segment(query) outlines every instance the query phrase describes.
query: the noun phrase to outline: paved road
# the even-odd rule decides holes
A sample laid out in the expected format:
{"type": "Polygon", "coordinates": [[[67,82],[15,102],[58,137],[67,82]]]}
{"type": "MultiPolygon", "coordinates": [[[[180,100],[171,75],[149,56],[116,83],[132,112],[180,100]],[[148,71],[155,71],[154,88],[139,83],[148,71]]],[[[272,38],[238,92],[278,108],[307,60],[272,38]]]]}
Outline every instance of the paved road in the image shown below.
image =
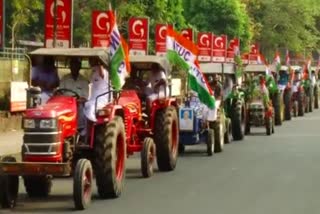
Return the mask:
{"type": "MultiPolygon", "coordinates": [[[[210,158],[205,155],[201,147],[194,148],[187,154],[179,158],[177,169],[171,173],[157,173],[150,179],[140,179],[139,158],[131,158],[127,176],[126,188],[122,197],[116,200],[100,200],[95,197],[90,208],[82,213],[92,213],[96,214],[103,213],[122,214],[126,213],[153,214],[173,213],[190,214],[200,213],[241,214],[287,214],[320,213],[320,188],[319,184],[320,176],[320,140],[320,111],[317,111],[302,118],[298,118],[286,123],[281,127],[277,127],[276,134],[270,137],[264,136],[263,131],[258,129],[252,131],[261,131],[258,135],[248,136],[244,142],[227,145],[224,152],[210,158]]],[[[55,181],[52,195],[49,199],[33,201],[27,198],[22,187],[18,205],[14,213],[45,213],[49,212],[66,213],[73,210],[72,193],[72,183],[67,178],[55,181]]],[[[13,212],[0,210],[0,213],[11,213],[13,212]]]]}

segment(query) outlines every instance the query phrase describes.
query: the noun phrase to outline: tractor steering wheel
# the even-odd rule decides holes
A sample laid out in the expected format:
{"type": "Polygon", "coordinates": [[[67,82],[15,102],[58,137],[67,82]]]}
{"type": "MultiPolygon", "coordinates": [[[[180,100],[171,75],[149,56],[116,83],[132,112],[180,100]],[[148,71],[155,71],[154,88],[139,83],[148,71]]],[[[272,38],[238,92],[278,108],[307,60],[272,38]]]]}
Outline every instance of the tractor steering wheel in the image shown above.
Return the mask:
{"type": "Polygon", "coordinates": [[[57,95],[67,95],[65,94],[69,93],[73,94],[70,96],[77,98],[75,99],[79,99],[80,97],[80,95],[76,92],[72,90],[64,88],[60,88],[62,89],[58,89],[54,92],[54,96],[57,95]]]}

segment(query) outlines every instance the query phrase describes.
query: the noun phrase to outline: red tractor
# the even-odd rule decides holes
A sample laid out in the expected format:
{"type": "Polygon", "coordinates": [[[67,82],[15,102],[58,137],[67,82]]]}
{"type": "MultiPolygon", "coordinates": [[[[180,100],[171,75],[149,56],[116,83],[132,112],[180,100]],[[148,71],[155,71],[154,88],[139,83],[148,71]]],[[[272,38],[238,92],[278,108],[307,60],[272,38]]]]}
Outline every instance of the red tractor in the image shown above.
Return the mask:
{"type": "MultiPolygon", "coordinates": [[[[88,121],[87,134],[84,145],[79,143],[79,132],[77,127],[78,105],[77,99],[79,96],[76,92],[61,88],[56,91],[46,104],[38,106],[37,103],[39,92],[33,89],[29,90],[30,103],[34,103],[25,113],[23,123],[24,133],[22,151],[22,162],[18,162],[12,157],[4,157],[0,165],[0,201],[3,207],[14,207],[17,199],[19,183],[19,176],[23,177],[25,187],[29,197],[45,197],[49,195],[52,185],[52,178],[56,176],[73,176],[73,196],[76,209],[84,209],[91,203],[93,176],[95,176],[98,193],[101,198],[117,198],[122,193],[125,176],[125,165],[127,156],[137,151],[141,151],[142,173],[146,178],[152,175],[152,164],[156,153],[159,169],[163,171],[173,170],[176,165],[178,146],[178,125],[175,107],[175,99],[169,98],[155,100],[152,104],[149,120],[142,118],[141,102],[136,90],[126,90],[119,92],[110,91],[97,97],[96,103],[101,96],[113,93],[116,98],[102,109],[95,109],[97,119],[95,123],[88,121]],[[155,155],[155,144],[158,148],[155,155]]],[[[83,61],[91,57],[99,58],[106,67],[109,63],[107,49],[84,49],[38,49],[30,55],[55,56],[57,66],[65,64],[65,60],[72,56],[81,57],[83,61]]]]}

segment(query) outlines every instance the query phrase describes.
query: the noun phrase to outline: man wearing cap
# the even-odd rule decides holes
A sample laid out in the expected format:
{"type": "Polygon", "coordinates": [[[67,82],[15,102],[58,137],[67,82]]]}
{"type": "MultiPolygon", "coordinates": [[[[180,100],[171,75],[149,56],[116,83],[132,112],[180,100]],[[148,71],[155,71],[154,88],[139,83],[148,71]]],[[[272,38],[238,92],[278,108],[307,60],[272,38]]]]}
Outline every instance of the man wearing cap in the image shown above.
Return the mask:
{"type": "Polygon", "coordinates": [[[85,127],[85,119],[83,111],[84,104],[87,100],[88,98],[89,88],[88,84],[89,84],[88,80],[87,80],[79,73],[81,68],[81,59],[76,57],[70,59],[70,69],[71,73],[64,76],[61,80],[60,88],[64,89],[68,89],[73,91],[77,93],[80,97],[78,100],[79,103],[78,108],[78,129],[84,129],[85,127]]]}

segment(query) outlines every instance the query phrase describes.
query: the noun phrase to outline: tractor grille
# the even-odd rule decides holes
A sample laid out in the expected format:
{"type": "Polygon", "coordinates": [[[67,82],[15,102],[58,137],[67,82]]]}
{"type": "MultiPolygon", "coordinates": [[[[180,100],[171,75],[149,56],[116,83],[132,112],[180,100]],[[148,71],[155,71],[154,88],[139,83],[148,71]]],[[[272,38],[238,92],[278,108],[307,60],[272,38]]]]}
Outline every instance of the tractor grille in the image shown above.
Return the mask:
{"type": "Polygon", "coordinates": [[[56,155],[58,154],[61,142],[60,141],[60,133],[56,132],[25,132],[24,136],[23,137],[23,154],[26,155],[56,155]]]}

